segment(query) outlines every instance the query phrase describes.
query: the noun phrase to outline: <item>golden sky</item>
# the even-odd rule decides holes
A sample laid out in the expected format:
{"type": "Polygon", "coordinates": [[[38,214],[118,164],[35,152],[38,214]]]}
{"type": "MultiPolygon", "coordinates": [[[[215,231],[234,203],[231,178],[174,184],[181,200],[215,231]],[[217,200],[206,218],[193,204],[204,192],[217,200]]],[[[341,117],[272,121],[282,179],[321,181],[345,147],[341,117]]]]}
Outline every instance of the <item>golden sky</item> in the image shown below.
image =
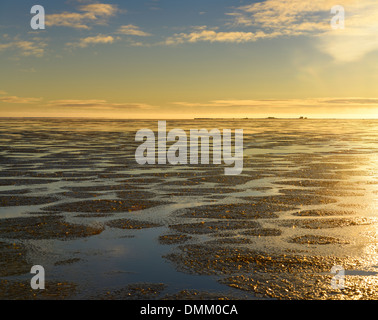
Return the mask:
{"type": "Polygon", "coordinates": [[[25,0],[15,1],[5,0],[0,3],[0,55],[2,70],[0,77],[0,116],[47,117],[157,118],[162,119],[204,117],[274,117],[378,118],[378,4],[376,0],[348,0],[337,2],[326,0],[265,0],[261,1],[209,0],[180,1],[174,0],[119,1],[105,2],[74,0],[57,2],[38,1],[45,8],[45,30],[33,30],[30,25],[32,2],[25,0]],[[330,10],[335,5],[342,5],[345,10],[345,29],[332,29],[331,22],[335,15],[330,10]]]}

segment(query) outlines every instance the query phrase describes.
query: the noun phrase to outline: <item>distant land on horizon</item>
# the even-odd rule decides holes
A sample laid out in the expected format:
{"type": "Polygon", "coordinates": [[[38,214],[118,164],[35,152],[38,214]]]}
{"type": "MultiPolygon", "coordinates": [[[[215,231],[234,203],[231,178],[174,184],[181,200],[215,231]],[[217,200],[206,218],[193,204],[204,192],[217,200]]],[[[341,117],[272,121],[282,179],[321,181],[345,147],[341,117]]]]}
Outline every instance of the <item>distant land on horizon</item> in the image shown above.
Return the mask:
{"type": "Polygon", "coordinates": [[[262,117],[258,118],[253,117],[249,118],[229,118],[225,117],[221,118],[215,117],[191,118],[172,118],[168,119],[156,118],[114,118],[108,117],[110,118],[104,117],[74,117],[76,116],[70,117],[19,117],[21,116],[1,117],[0,115],[0,120],[11,119],[71,119],[94,120],[120,120],[118,121],[125,120],[141,120],[145,121],[148,120],[155,121],[164,120],[168,121],[173,120],[378,120],[378,118],[340,118],[325,118],[291,117],[284,118],[282,117],[262,117]]]}

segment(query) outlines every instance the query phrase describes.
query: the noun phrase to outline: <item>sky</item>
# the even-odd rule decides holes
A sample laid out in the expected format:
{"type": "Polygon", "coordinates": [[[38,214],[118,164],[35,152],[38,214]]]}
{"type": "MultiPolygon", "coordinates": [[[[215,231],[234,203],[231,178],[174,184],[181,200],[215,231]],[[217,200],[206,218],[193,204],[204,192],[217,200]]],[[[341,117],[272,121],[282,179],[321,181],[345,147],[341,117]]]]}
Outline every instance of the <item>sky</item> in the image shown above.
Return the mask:
{"type": "Polygon", "coordinates": [[[158,119],[220,117],[232,118],[297,117],[302,116],[314,118],[378,118],[378,2],[374,0],[250,0],[136,0],[114,1],[70,0],[63,1],[31,0],[1,0],[0,5],[0,117],[77,117],[131,119],[158,119]],[[30,11],[35,4],[43,6],[45,13],[45,29],[32,30],[31,21],[36,14],[30,11]],[[345,13],[344,29],[339,18],[342,11],[330,11],[336,5],[341,5],[345,13]]]}

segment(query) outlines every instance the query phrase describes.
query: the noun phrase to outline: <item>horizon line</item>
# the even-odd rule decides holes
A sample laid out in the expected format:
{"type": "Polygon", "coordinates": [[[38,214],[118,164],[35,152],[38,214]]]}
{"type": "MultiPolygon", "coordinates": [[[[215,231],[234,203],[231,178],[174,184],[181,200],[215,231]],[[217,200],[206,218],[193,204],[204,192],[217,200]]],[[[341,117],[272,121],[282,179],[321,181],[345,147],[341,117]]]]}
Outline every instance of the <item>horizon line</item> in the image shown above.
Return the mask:
{"type": "MultiPolygon", "coordinates": [[[[233,117],[202,117],[196,118],[175,118],[165,119],[165,121],[172,120],[378,120],[378,118],[340,118],[334,117],[330,118],[322,117],[317,118],[307,117],[302,118],[302,117],[256,117],[239,117],[241,118],[233,117]]],[[[49,117],[33,117],[11,116],[0,116],[0,119],[80,119],[103,120],[151,120],[162,121],[162,118],[128,118],[94,117],[76,117],[78,116],[68,117],[55,116],[49,117]]]]}

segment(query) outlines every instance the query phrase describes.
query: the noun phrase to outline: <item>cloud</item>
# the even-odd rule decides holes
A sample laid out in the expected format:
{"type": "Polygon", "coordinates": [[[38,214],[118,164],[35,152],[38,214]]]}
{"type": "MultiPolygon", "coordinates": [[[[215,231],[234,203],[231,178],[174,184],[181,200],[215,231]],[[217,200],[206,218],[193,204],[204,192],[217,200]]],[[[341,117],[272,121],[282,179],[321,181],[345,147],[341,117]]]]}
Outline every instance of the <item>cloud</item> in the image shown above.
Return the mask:
{"type": "Polygon", "coordinates": [[[270,39],[286,37],[306,36],[312,38],[317,49],[333,58],[335,62],[344,63],[358,61],[370,53],[378,50],[378,4],[376,0],[344,0],[342,4],[345,10],[345,29],[334,30],[331,26],[331,20],[336,15],[330,11],[338,3],[333,3],[329,0],[314,0],[310,1],[296,0],[265,0],[237,7],[233,11],[225,13],[231,20],[225,25],[233,31],[219,31],[219,28],[212,28],[205,26],[195,28],[191,32],[177,33],[165,40],[165,45],[170,45],[186,43],[207,42],[240,43],[253,42],[263,39],[270,39]],[[240,29],[235,32],[235,28],[240,29]]]}
{"type": "Polygon", "coordinates": [[[300,0],[268,0],[247,5],[236,8],[234,12],[225,13],[232,18],[232,22],[227,24],[230,27],[252,27],[247,31],[217,31],[218,28],[210,28],[206,26],[199,27],[195,27],[194,31],[187,33],[178,33],[173,36],[166,39],[165,43],[168,45],[185,43],[206,42],[214,42],[237,43],[253,42],[262,39],[270,39],[285,36],[296,36],[306,34],[315,34],[330,29],[329,21],[324,18],[324,12],[330,10],[329,0],[314,0],[310,3],[300,0]]]}
{"type": "Polygon", "coordinates": [[[314,0],[310,1],[296,0],[266,0],[266,1],[245,5],[237,8],[235,12],[230,13],[235,19],[234,23],[238,25],[253,26],[266,29],[277,29],[281,30],[292,31],[296,34],[297,30],[310,31],[314,31],[318,29],[322,30],[324,27],[324,23],[328,23],[324,19],[323,12],[329,12],[332,6],[329,0],[314,0]]]}
{"type": "Polygon", "coordinates": [[[84,5],[79,8],[80,10],[94,15],[95,16],[113,16],[118,10],[117,6],[115,5],[109,4],[96,3],[92,4],[84,5]]]}
{"type": "Polygon", "coordinates": [[[319,37],[317,45],[318,49],[329,55],[337,62],[342,63],[346,63],[360,60],[368,54],[378,50],[378,3],[374,0],[365,0],[360,2],[352,3],[345,7],[346,14],[345,25],[345,29],[342,29],[334,31],[329,31],[323,34],[319,37]]]}
{"type": "Polygon", "coordinates": [[[298,100],[289,100],[267,99],[261,99],[241,100],[237,100],[231,99],[229,100],[212,100],[205,103],[191,102],[174,102],[174,104],[186,107],[244,107],[253,107],[270,106],[274,105],[275,106],[285,106],[288,104],[298,103],[298,100]]]}
{"type": "MultiPolygon", "coordinates": [[[[39,102],[43,99],[39,98],[30,98],[14,96],[0,96],[0,102],[8,103],[21,104],[34,104],[39,102]]],[[[4,91],[0,91],[0,94],[6,94],[4,91]]]]}
{"type": "Polygon", "coordinates": [[[369,98],[350,97],[346,98],[319,98],[297,99],[261,99],[239,100],[235,99],[223,100],[212,100],[204,103],[194,102],[175,102],[172,104],[189,108],[194,107],[204,107],[231,108],[235,107],[256,108],[266,107],[281,108],[286,108],[290,107],[295,108],[302,107],[300,108],[307,107],[317,108],[324,107],[341,107],[345,108],[352,107],[378,108],[378,98],[369,98]]]}
{"type": "Polygon", "coordinates": [[[378,98],[336,98],[330,99],[324,98],[324,99],[319,100],[326,104],[334,104],[347,105],[363,105],[367,106],[370,105],[375,107],[378,106],[378,98]]]}
{"type": "Polygon", "coordinates": [[[49,101],[48,106],[52,107],[71,108],[95,109],[105,110],[126,109],[142,109],[146,110],[155,109],[156,107],[148,104],[140,103],[117,103],[109,102],[106,100],[88,99],[90,100],[78,100],[66,99],[64,100],[57,100],[49,101]]]}
{"type": "Polygon", "coordinates": [[[165,44],[170,45],[179,44],[187,42],[189,43],[204,42],[219,42],[234,43],[253,42],[259,39],[264,38],[271,37],[265,33],[260,31],[255,33],[251,32],[244,32],[240,31],[234,32],[219,32],[213,29],[209,29],[206,25],[201,27],[196,27],[194,31],[189,33],[178,33],[173,36],[166,39],[165,44]]]}
{"type": "MultiPolygon", "coordinates": [[[[45,107],[56,108],[69,108],[80,109],[103,110],[121,110],[125,109],[136,110],[152,110],[157,108],[156,106],[144,103],[120,103],[110,102],[104,99],[63,99],[59,100],[51,100],[43,103],[45,107]]],[[[34,104],[42,102],[43,98],[35,98],[25,97],[11,96],[6,94],[8,93],[0,89],[0,102],[6,103],[19,104],[34,104]]]]}
{"type": "Polygon", "coordinates": [[[200,41],[238,43],[253,42],[262,39],[270,39],[285,36],[314,35],[330,30],[330,17],[329,12],[332,6],[329,4],[329,0],[314,0],[310,2],[301,0],[268,0],[238,7],[232,12],[225,13],[232,21],[226,24],[230,28],[238,28],[242,27],[245,30],[231,31],[219,31],[206,27],[200,27],[189,33],[180,33],[166,39],[166,44],[178,44],[187,42],[192,43],[200,41]],[[246,32],[245,28],[249,28],[246,32]]]}
{"type": "Polygon", "coordinates": [[[119,28],[116,32],[116,34],[130,35],[144,37],[150,36],[152,35],[148,33],[143,31],[137,26],[130,24],[128,25],[124,25],[119,28]]]}
{"type": "Polygon", "coordinates": [[[35,38],[27,41],[25,40],[20,40],[16,38],[12,41],[7,43],[0,43],[0,51],[9,50],[14,50],[19,51],[22,56],[30,56],[41,57],[45,54],[45,49],[44,49],[47,45],[46,43],[38,38],[35,38]]]}
{"type": "Polygon", "coordinates": [[[81,5],[78,9],[81,12],[65,12],[54,14],[46,14],[46,26],[59,26],[70,27],[80,29],[90,29],[92,24],[105,24],[110,17],[115,15],[119,10],[116,5],[99,3],[81,5]]]}
{"type": "MultiPolygon", "coordinates": [[[[100,44],[111,44],[118,40],[122,39],[120,36],[116,36],[99,34],[95,36],[86,37],[79,39],[79,41],[65,44],[68,45],[66,46],[85,48],[91,45],[100,44]]],[[[120,27],[115,33],[121,35],[129,35],[133,36],[146,37],[151,35],[143,31],[137,26],[129,24],[131,25],[125,25],[120,27]]],[[[135,46],[147,46],[140,42],[134,42],[133,40],[129,40],[130,45],[135,46]]]]}
{"type": "Polygon", "coordinates": [[[345,29],[341,30],[333,30],[330,25],[333,14],[331,14],[331,8],[338,3],[333,3],[328,0],[314,0],[310,1],[294,0],[268,0],[238,7],[232,12],[226,14],[232,18],[232,22],[228,25],[235,26],[251,27],[258,30],[262,30],[267,36],[275,37],[288,36],[297,36],[302,35],[314,37],[316,47],[321,51],[329,55],[337,62],[345,63],[359,60],[369,53],[378,50],[378,5],[376,0],[344,0],[342,4],[345,10],[346,15],[345,20],[345,29]]]}
{"type": "Polygon", "coordinates": [[[78,42],[74,43],[67,43],[68,46],[71,46],[84,48],[94,44],[110,44],[112,43],[117,39],[112,36],[99,34],[100,35],[83,38],[81,38],[78,42]]]}

